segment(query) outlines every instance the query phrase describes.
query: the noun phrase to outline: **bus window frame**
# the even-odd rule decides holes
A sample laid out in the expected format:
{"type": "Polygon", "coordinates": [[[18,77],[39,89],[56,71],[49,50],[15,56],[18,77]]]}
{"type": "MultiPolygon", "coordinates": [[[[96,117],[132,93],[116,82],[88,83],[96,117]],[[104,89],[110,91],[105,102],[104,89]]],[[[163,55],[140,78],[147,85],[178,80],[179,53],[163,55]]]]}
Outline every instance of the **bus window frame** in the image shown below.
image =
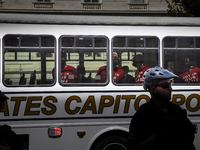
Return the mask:
{"type": "MultiPolygon", "coordinates": [[[[5,70],[5,60],[6,62],[4,55],[6,51],[6,49],[9,49],[17,52],[17,50],[25,50],[25,52],[39,52],[39,50],[43,50],[52,49],[54,52],[54,60],[45,60],[45,62],[51,61],[55,62],[54,63],[56,67],[56,52],[57,48],[56,43],[56,37],[54,35],[50,34],[5,34],[2,39],[2,62],[3,60],[2,67],[2,72],[6,71],[5,70]],[[5,38],[11,36],[16,36],[21,37],[19,38],[20,40],[22,36],[23,37],[36,37],[40,38],[39,41],[39,46],[35,47],[27,46],[27,47],[19,45],[17,46],[5,46],[5,38]],[[54,42],[54,47],[42,47],[41,44],[41,37],[46,37],[44,36],[48,36],[53,38],[54,42]]],[[[6,87],[51,87],[55,85],[56,83],[56,79],[52,79],[53,81],[53,83],[49,84],[46,83],[42,84],[21,84],[23,85],[17,84],[13,85],[9,85],[5,83],[5,77],[3,72],[2,81],[3,85],[6,87]]],[[[40,60],[30,60],[30,57],[29,60],[25,60],[26,61],[33,61],[37,62],[38,61],[42,63],[42,59],[40,60]]],[[[42,77],[42,70],[41,72],[41,79],[42,77]]],[[[11,61],[13,60],[9,60],[7,61],[11,61]]],[[[17,60],[15,60],[13,61],[19,61],[17,60]]],[[[24,61],[23,60],[19,60],[20,61],[24,61]]],[[[20,44],[20,41],[19,42],[20,44]]]]}
{"type": "MultiPolygon", "coordinates": [[[[124,52],[131,52],[131,50],[135,49],[135,53],[139,51],[136,50],[143,50],[141,51],[148,50],[157,50],[157,55],[158,53],[157,60],[157,66],[160,66],[160,43],[161,41],[159,37],[155,35],[116,35],[112,37],[111,44],[111,49],[112,55],[115,51],[116,50],[124,50],[124,52]],[[128,45],[127,42],[127,38],[131,38],[132,37],[136,37],[136,38],[138,37],[145,38],[144,45],[144,47],[131,47],[131,48],[126,45],[128,45]],[[116,37],[124,37],[126,38],[125,43],[125,47],[114,47],[113,45],[115,36],[116,37]],[[151,38],[149,37],[156,38],[158,41],[158,47],[146,47],[146,38],[151,38]]],[[[112,78],[112,83],[116,86],[142,86],[142,84],[134,83],[115,83],[113,80],[113,72],[112,70],[112,75],[111,80],[112,78]]],[[[111,62],[111,68],[113,71],[113,59],[111,62]]],[[[120,57],[120,62],[121,64],[122,60],[120,57]]],[[[130,60],[126,60],[128,61],[132,61],[130,57],[130,60]]],[[[122,67],[121,65],[120,67],[122,67]]]]}
{"type": "MultiPolygon", "coordinates": [[[[72,83],[63,83],[61,80],[61,55],[63,48],[66,52],[66,50],[71,50],[75,49],[75,52],[79,50],[88,50],[93,49],[90,51],[96,52],[93,50],[98,50],[98,49],[103,51],[106,50],[106,61],[105,59],[107,66],[106,71],[109,72],[110,66],[109,61],[110,63],[109,46],[109,38],[105,35],[70,35],[64,34],[60,36],[58,40],[59,45],[57,46],[59,47],[58,50],[58,69],[57,67],[58,73],[58,80],[60,85],[64,87],[69,86],[104,86],[108,85],[110,81],[109,76],[109,74],[106,75],[107,79],[105,83],[72,83]],[[82,38],[86,38],[88,37],[93,39],[93,46],[91,47],[76,47],[76,40],[74,40],[74,47],[62,47],[62,38],[65,37],[82,38]],[[105,38],[106,40],[106,47],[102,47],[104,48],[99,47],[95,48],[94,43],[94,39],[96,38],[105,38]]],[[[80,64],[80,59],[79,61],[79,66],[80,64]]],[[[98,70],[100,68],[97,68],[97,72],[98,70]]],[[[76,69],[78,68],[73,67],[76,69]]],[[[85,61],[84,59],[83,62],[85,61]]]]}
{"type": "MultiPolygon", "coordinates": [[[[199,51],[198,50],[200,51],[200,47],[198,48],[196,48],[196,41],[195,43],[196,39],[195,41],[196,38],[200,38],[200,36],[164,36],[162,39],[162,63],[164,68],[165,64],[165,50],[172,50],[177,51],[175,50],[182,51],[195,50],[199,51]],[[178,41],[177,39],[180,38],[193,38],[194,44],[193,42],[194,46],[195,47],[189,48],[179,48],[178,45],[178,41]],[[176,44],[174,48],[166,47],[165,49],[164,44],[165,41],[163,41],[167,38],[176,38],[175,44],[176,44]]],[[[174,82],[173,85],[176,86],[199,86],[200,84],[200,83],[185,83],[187,82],[180,83],[174,82]]]]}

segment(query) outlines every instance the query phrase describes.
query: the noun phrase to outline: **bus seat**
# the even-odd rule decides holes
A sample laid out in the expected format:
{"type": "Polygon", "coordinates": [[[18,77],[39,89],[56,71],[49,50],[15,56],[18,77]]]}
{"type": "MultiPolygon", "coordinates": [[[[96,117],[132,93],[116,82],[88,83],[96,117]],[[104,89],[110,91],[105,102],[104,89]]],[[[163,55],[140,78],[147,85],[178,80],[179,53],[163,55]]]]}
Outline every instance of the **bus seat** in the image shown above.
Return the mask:
{"type": "Polygon", "coordinates": [[[24,72],[20,78],[19,85],[25,85],[26,83],[25,73],[24,72]]]}
{"type": "Polygon", "coordinates": [[[35,84],[36,76],[36,71],[35,69],[33,73],[31,73],[30,77],[29,86],[31,84],[35,84]]]}

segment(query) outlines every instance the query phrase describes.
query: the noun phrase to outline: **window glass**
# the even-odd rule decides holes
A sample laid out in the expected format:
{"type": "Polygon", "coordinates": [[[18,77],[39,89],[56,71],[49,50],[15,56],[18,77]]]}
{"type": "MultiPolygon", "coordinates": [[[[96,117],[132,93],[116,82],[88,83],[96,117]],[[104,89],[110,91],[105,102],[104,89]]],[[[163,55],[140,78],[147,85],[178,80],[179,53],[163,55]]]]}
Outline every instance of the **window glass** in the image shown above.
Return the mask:
{"type": "Polygon", "coordinates": [[[145,71],[151,67],[158,65],[158,57],[159,45],[159,41],[157,37],[139,36],[133,36],[121,37],[117,36],[113,38],[113,48],[112,46],[113,53],[113,62],[112,60],[113,66],[113,82],[117,84],[132,84],[136,83],[141,85],[142,81],[142,77],[145,71]],[[119,44],[115,41],[120,41],[120,39],[123,39],[123,47],[118,46],[114,46],[119,44]]]}
{"type": "Polygon", "coordinates": [[[61,46],[64,47],[74,47],[74,37],[63,37],[62,40],[61,46]]]}
{"type": "Polygon", "coordinates": [[[102,60],[106,59],[107,55],[106,52],[95,52],[95,59],[97,60],[101,60],[104,59],[102,60]]]}
{"type": "Polygon", "coordinates": [[[126,45],[126,38],[124,37],[115,37],[113,40],[113,47],[125,47],[126,45]]]}
{"type": "Polygon", "coordinates": [[[200,38],[196,38],[196,48],[200,48],[200,38]]]}
{"type": "Polygon", "coordinates": [[[144,0],[130,0],[130,3],[144,3],[144,0]]]}
{"type": "Polygon", "coordinates": [[[52,0],[36,0],[39,2],[50,2],[52,0]]]}
{"type": "Polygon", "coordinates": [[[100,0],[84,0],[84,2],[98,2],[100,0]]]}
{"type": "Polygon", "coordinates": [[[39,37],[33,36],[23,36],[23,38],[22,36],[20,40],[21,44],[21,47],[38,47],[39,45],[39,37]]]}
{"type": "Polygon", "coordinates": [[[29,52],[19,52],[21,53],[17,53],[17,60],[29,60],[29,52]]]}
{"type": "Polygon", "coordinates": [[[8,46],[12,46],[16,47],[19,46],[19,36],[16,36],[12,35],[14,36],[5,37],[4,42],[6,43],[3,45],[8,46]]]}
{"type": "Polygon", "coordinates": [[[164,52],[164,67],[168,69],[178,75],[179,77],[174,80],[175,83],[180,83],[195,84],[200,83],[200,77],[199,79],[200,73],[200,68],[199,70],[200,64],[200,59],[199,61],[200,53],[200,49],[198,46],[198,42],[199,38],[197,37],[167,37],[163,39],[164,43],[166,43],[163,48],[164,52]],[[173,39],[174,41],[174,43],[178,43],[177,46],[172,47],[168,47],[167,44],[170,41],[167,39],[173,39]],[[196,41],[196,45],[194,44],[196,41]]]}
{"type": "Polygon", "coordinates": [[[4,59],[7,60],[15,60],[15,52],[6,52],[4,55],[4,59]]]}
{"type": "Polygon", "coordinates": [[[107,73],[108,54],[107,56],[108,50],[108,40],[106,37],[100,36],[62,36],[60,39],[61,46],[60,49],[60,72],[59,76],[61,83],[61,84],[65,85],[74,84],[82,85],[95,84],[100,84],[98,85],[105,84],[107,81],[107,73]],[[73,46],[69,46],[73,44],[71,43],[75,44],[73,46]],[[101,68],[102,67],[105,69],[101,70],[101,68]],[[103,73],[103,76],[101,76],[101,73],[103,73]]]}
{"type": "Polygon", "coordinates": [[[42,36],[41,39],[41,47],[54,47],[54,37],[48,36],[42,36]]]}
{"type": "Polygon", "coordinates": [[[52,74],[52,70],[55,66],[55,38],[52,36],[44,36],[40,35],[36,36],[36,35],[32,36],[20,35],[6,35],[3,39],[3,43],[4,57],[3,55],[4,63],[4,77],[3,75],[5,85],[10,86],[28,86],[47,85],[52,84],[54,81],[52,74]]]}
{"type": "Polygon", "coordinates": [[[151,38],[146,38],[146,47],[156,47],[154,48],[158,47],[158,39],[153,37],[149,37],[151,38]]]}
{"type": "Polygon", "coordinates": [[[128,37],[127,40],[127,46],[130,47],[144,47],[144,38],[142,37],[128,37]]]}
{"type": "Polygon", "coordinates": [[[93,45],[92,38],[84,37],[79,37],[81,38],[76,38],[76,47],[93,47],[93,45]]]}
{"type": "Polygon", "coordinates": [[[190,38],[189,36],[189,38],[185,37],[186,38],[182,37],[177,39],[178,47],[179,48],[193,48],[194,46],[194,38],[190,38]]]}
{"type": "Polygon", "coordinates": [[[105,38],[95,38],[94,41],[95,39],[94,43],[95,41],[95,47],[106,47],[107,45],[106,44],[107,42],[105,38]]]}
{"type": "Polygon", "coordinates": [[[167,48],[175,48],[176,46],[176,38],[172,37],[166,37],[164,41],[164,47],[167,48]]]}

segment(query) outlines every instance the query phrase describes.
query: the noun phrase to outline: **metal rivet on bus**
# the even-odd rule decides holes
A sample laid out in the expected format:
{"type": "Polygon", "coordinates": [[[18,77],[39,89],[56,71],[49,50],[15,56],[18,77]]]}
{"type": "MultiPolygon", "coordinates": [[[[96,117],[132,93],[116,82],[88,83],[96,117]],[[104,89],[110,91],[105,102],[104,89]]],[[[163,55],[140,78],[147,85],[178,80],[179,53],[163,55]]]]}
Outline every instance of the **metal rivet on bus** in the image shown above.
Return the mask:
{"type": "Polygon", "coordinates": [[[85,136],[86,132],[84,131],[78,131],[77,134],[79,137],[79,138],[83,138],[85,136]]]}

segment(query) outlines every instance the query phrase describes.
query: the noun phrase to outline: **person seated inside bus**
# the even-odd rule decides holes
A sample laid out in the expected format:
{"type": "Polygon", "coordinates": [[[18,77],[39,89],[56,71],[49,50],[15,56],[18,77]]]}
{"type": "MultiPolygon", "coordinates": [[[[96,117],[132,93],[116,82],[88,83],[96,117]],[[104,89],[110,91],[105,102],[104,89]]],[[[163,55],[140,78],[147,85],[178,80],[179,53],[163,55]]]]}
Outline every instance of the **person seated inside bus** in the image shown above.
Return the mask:
{"type": "MultiPolygon", "coordinates": [[[[66,60],[67,54],[64,52],[62,52],[61,57],[61,79],[62,83],[73,83],[77,82],[78,76],[77,70],[72,66],[66,64],[66,60]]],[[[53,79],[55,78],[55,67],[52,71],[53,79]]]]}
{"type": "Polygon", "coordinates": [[[85,77],[86,71],[85,72],[85,67],[81,65],[78,65],[77,68],[78,77],[77,82],[80,83],[91,83],[91,72],[87,78],[85,77]]]}
{"type": "Polygon", "coordinates": [[[200,69],[198,67],[194,66],[191,65],[190,58],[187,56],[183,57],[182,56],[181,65],[182,66],[180,70],[181,71],[183,72],[181,74],[180,72],[179,78],[181,82],[188,83],[200,83],[200,69]]]}
{"type": "Polygon", "coordinates": [[[127,66],[123,66],[122,68],[124,71],[123,80],[122,78],[122,83],[135,83],[135,79],[133,77],[133,75],[132,77],[129,73],[128,75],[129,69],[129,67],[127,66]]]}
{"type": "MultiPolygon", "coordinates": [[[[113,82],[118,83],[122,83],[122,79],[124,74],[124,70],[119,67],[118,68],[119,58],[117,53],[113,53],[113,82]]],[[[105,83],[107,79],[106,78],[107,74],[106,76],[107,66],[102,66],[102,68],[101,66],[97,72],[95,79],[96,79],[96,82],[101,83],[105,83]]]]}
{"type": "Polygon", "coordinates": [[[30,78],[29,85],[34,84],[35,84],[36,78],[36,70],[34,70],[34,72],[30,74],[30,78]]]}
{"type": "Polygon", "coordinates": [[[132,65],[137,68],[137,71],[135,73],[135,83],[142,83],[143,78],[142,78],[144,73],[145,73],[146,70],[150,69],[148,66],[143,64],[144,62],[144,56],[140,54],[136,55],[133,57],[132,63],[133,61],[132,65]]]}
{"type": "Polygon", "coordinates": [[[25,73],[22,73],[22,76],[20,78],[19,85],[25,85],[27,80],[25,77],[25,73]]]}

